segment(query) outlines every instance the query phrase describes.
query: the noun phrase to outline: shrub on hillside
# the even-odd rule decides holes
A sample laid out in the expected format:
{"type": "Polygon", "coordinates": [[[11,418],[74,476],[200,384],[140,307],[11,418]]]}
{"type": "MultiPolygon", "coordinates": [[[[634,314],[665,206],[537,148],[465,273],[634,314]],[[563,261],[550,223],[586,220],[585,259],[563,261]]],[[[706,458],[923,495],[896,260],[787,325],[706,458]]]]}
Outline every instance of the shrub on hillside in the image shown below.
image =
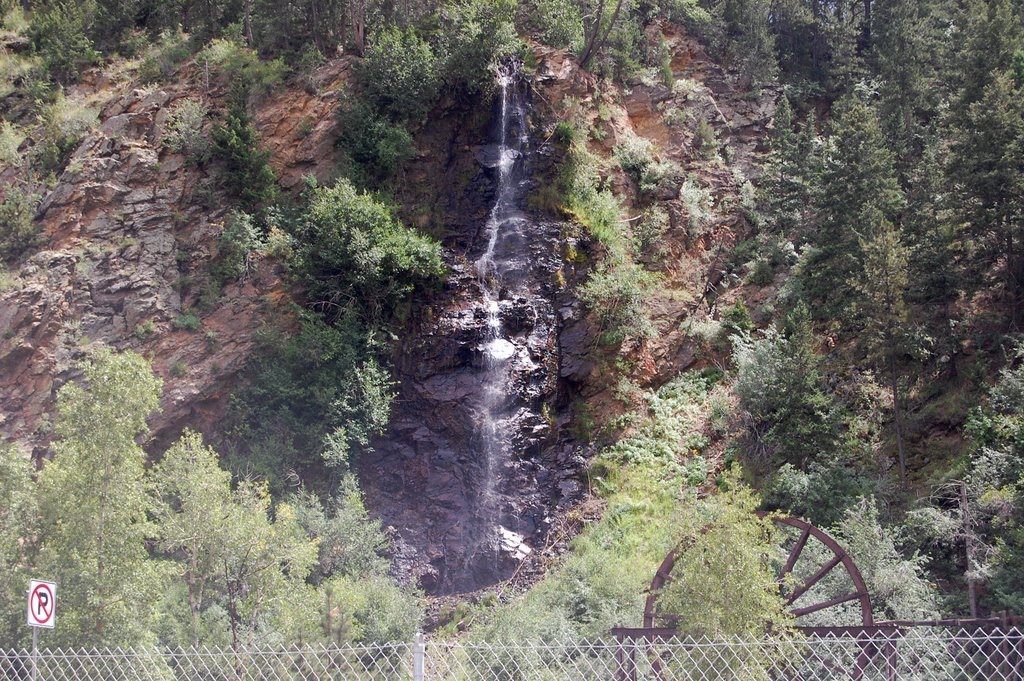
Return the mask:
{"type": "Polygon", "coordinates": [[[439,78],[438,60],[431,47],[412,29],[388,27],[376,36],[361,65],[360,78],[365,95],[372,101],[376,109],[385,113],[393,120],[400,121],[419,122],[433,107],[438,96],[439,78]]]}
{"type": "Polygon", "coordinates": [[[340,106],[338,115],[340,132],[337,144],[345,153],[347,164],[346,173],[353,182],[360,186],[372,188],[380,187],[392,179],[415,154],[412,136],[404,125],[392,122],[366,104],[363,100],[355,98],[345,98],[340,106]]]}
{"type": "Polygon", "coordinates": [[[446,6],[442,11],[442,19],[446,28],[442,38],[442,48],[445,59],[444,81],[447,87],[457,95],[476,96],[490,91],[494,84],[494,68],[504,60],[519,53],[522,47],[516,32],[514,22],[517,3],[513,0],[465,0],[446,6]]]}
{"type": "Polygon", "coordinates": [[[29,34],[36,50],[42,58],[48,72],[57,81],[63,83],[72,82],[77,79],[81,69],[96,62],[99,56],[86,32],[85,6],[81,3],[61,0],[45,3],[34,12],[29,30],[29,34]]]}
{"type": "Polygon", "coordinates": [[[333,187],[314,188],[308,211],[300,227],[299,269],[306,284],[310,302],[324,310],[329,319],[353,304],[365,310],[370,319],[387,318],[414,289],[440,277],[445,270],[438,242],[403,226],[393,215],[390,209],[368,194],[358,191],[346,180],[339,180],[333,187]]]}
{"type": "Polygon", "coordinates": [[[199,167],[209,160],[212,150],[212,144],[209,133],[205,130],[205,123],[210,110],[203,102],[190,98],[185,98],[176,102],[170,114],[164,136],[164,142],[172,151],[184,155],[189,162],[199,167]]]}
{"type": "Polygon", "coordinates": [[[0,260],[13,260],[37,243],[40,235],[39,227],[33,220],[40,196],[9,184],[4,190],[4,197],[0,205],[0,260]]]}
{"type": "Polygon", "coordinates": [[[230,27],[226,37],[214,39],[197,55],[197,62],[211,69],[215,75],[230,86],[230,95],[236,104],[243,104],[250,95],[265,95],[280,86],[289,70],[283,59],[261,60],[257,52],[245,45],[240,33],[231,31],[237,27],[230,27]]]}
{"type": "Polygon", "coordinates": [[[614,344],[629,340],[641,340],[651,337],[655,331],[650,315],[648,302],[655,290],[660,279],[658,275],[650,272],[635,263],[625,261],[608,265],[594,273],[580,291],[581,298],[598,318],[602,325],[604,342],[614,344]]]}
{"type": "Polygon", "coordinates": [[[583,18],[578,4],[569,0],[532,0],[525,11],[521,12],[526,28],[536,34],[543,43],[576,52],[583,48],[584,38],[583,18]]]}
{"type": "Polygon", "coordinates": [[[276,177],[269,163],[269,152],[260,148],[258,135],[243,106],[235,104],[230,110],[224,124],[216,126],[213,130],[213,154],[224,164],[223,181],[230,193],[246,208],[256,208],[271,202],[277,194],[276,177]]]}

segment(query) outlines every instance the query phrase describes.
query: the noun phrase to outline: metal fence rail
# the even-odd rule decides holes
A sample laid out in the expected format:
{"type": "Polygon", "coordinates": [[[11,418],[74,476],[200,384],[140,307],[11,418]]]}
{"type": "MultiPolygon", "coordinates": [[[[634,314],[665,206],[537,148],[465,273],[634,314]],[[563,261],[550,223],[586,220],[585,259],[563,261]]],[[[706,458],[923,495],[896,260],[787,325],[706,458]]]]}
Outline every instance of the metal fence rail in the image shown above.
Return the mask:
{"type": "Polygon", "coordinates": [[[1024,681],[1024,636],[1019,628],[951,631],[947,629],[915,628],[911,629],[773,638],[691,639],[636,636],[613,640],[554,642],[468,642],[422,641],[383,645],[307,645],[299,647],[234,651],[220,648],[41,650],[34,659],[30,651],[0,651],[0,681],[43,681],[372,681],[553,681],[557,680],[630,681],[839,681],[1024,681]]]}

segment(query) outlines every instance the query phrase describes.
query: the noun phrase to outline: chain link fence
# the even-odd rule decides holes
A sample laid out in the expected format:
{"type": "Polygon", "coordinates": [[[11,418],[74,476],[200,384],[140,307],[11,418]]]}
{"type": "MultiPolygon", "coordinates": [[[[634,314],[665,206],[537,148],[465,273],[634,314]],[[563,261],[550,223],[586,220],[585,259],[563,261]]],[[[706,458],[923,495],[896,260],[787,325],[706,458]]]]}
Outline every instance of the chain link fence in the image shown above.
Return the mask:
{"type": "Polygon", "coordinates": [[[501,643],[423,641],[383,645],[307,645],[299,647],[238,651],[220,648],[43,650],[34,655],[28,650],[0,651],[0,678],[4,681],[341,681],[549,681],[560,680],[645,681],[829,681],[847,679],[858,681],[1024,681],[1024,637],[1019,629],[959,631],[945,629],[915,628],[902,630],[853,631],[822,636],[715,640],[636,635],[596,641],[501,643]]]}

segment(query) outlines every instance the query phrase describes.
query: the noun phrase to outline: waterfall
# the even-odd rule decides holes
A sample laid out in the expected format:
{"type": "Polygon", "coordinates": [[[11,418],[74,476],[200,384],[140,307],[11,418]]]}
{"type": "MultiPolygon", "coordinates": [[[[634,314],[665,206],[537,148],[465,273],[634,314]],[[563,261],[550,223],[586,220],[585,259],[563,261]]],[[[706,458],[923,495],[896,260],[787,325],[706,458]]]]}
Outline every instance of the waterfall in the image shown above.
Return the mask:
{"type": "Polygon", "coordinates": [[[561,311],[556,305],[560,292],[562,224],[526,210],[526,193],[533,185],[533,162],[547,158],[528,136],[529,87],[518,63],[508,63],[498,71],[488,134],[483,140],[477,128],[453,132],[461,149],[472,151],[471,189],[452,197],[451,222],[460,230],[453,247],[450,295],[404,343],[408,362],[403,366],[400,399],[396,400],[387,434],[374,443],[374,456],[360,458],[361,479],[375,511],[396,534],[396,568],[433,593],[462,593],[482,589],[515,574],[534,546],[540,546],[561,510],[558,505],[578,490],[566,444],[559,441],[552,415],[559,397],[561,311]]]}
{"type": "Polygon", "coordinates": [[[483,357],[482,398],[477,419],[477,434],[483,465],[483,475],[477,512],[482,528],[479,550],[522,552],[521,537],[501,525],[500,499],[497,490],[501,467],[510,457],[511,442],[508,430],[506,404],[509,393],[509,365],[520,348],[506,336],[502,321],[502,291],[519,288],[513,276],[520,266],[522,255],[517,246],[523,236],[527,219],[519,208],[525,182],[523,164],[528,142],[525,105],[519,88],[520,72],[518,63],[510,62],[499,69],[498,82],[501,91],[497,146],[492,160],[497,170],[497,191],[485,228],[487,247],[474,264],[482,289],[481,305],[487,318],[481,350],[483,357]]]}

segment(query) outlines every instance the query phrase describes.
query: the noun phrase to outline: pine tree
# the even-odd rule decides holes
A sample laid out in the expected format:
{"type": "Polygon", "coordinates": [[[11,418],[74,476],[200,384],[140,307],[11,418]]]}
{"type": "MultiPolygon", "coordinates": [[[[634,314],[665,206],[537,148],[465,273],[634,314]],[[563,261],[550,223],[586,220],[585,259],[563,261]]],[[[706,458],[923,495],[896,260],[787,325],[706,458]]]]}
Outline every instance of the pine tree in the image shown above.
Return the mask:
{"type": "Polygon", "coordinates": [[[733,59],[737,64],[747,87],[763,85],[773,79],[777,73],[774,36],[770,29],[769,22],[771,11],[771,3],[766,0],[726,0],[719,6],[729,45],[729,51],[733,59]]]}
{"type": "Polygon", "coordinates": [[[879,114],[896,154],[898,167],[902,178],[908,177],[911,163],[923,152],[927,124],[935,117],[939,104],[937,83],[945,45],[944,22],[949,20],[946,0],[874,0],[874,27],[872,33],[872,65],[879,78],[879,114]]]}
{"type": "Polygon", "coordinates": [[[741,406],[748,416],[752,453],[766,459],[771,468],[783,462],[792,464],[802,470],[824,453],[830,453],[836,446],[836,410],[831,398],[824,392],[820,360],[815,351],[818,340],[812,331],[810,316],[805,306],[800,304],[787,315],[781,330],[770,329],[762,339],[737,338],[735,355],[738,372],[736,386],[741,406]]]}
{"type": "Polygon", "coordinates": [[[770,150],[759,188],[762,211],[770,227],[776,232],[783,235],[792,235],[805,226],[812,192],[820,171],[819,147],[813,111],[809,116],[798,133],[794,128],[793,111],[788,98],[784,95],[781,99],[774,118],[774,127],[770,141],[770,150]]]}
{"type": "Polygon", "coordinates": [[[135,439],[147,430],[146,417],[158,407],[162,381],[153,374],[145,359],[131,351],[119,354],[103,348],[84,367],[84,387],[71,382],[58,392],[55,456],[39,473],[39,492],[42,515],[42,541],[38,574],[59,583],[60,624],[51,642],[78,645],[131,645],[146,642],[147,627],[160,586],[158,566],[148,557],[145,542],[153,530],[147,518],[150,502],[144,476],[145,454],[135,439]]]}
{"type": "Polygon", "coordinates": [[[963,285],[955,266],[954,235],[948,203],[940,141],[934,139],[925,146],[921,159],[911,171],[908,195],[908,207],[904,223],[903,238],[908,248],[909,284],[907,295],[908,302],[913,305],[929,336],[934,339],[933,356],[947,360],[944,364],[947,371],[955,374],[957,368],[956,359],[959,349],[955,305],[963,285]]]}
{"type": "Polygon", "coordinates": [[[965,0],[954,24],[955,31],[951,37],[951,43],[961,47],[950,55],[949,79],[953,87],[953,102],[950,107],[950,116],[955,126],[966,127],[971,118],[970,107],[981,100],[995,79],[1011,67],[1014,55],[1022,46],[1022,35],[1024,31],[1019,9],[1014,7],[1014,0],[965,0]]]}
{"type": "Polygon", "coordinates": [[[875,111],[859,96],[851,95],[836,103],[830,129],[831,135],[816,200],[817,231],[809,239],[814,248],[802,266],[800,273],[811,310],[818,317],[842,320],[851,305],[854,292],[849,283],[862,269],[861,239],[868,238],[886,221],[895,223],[904,204],[904,196],[896,178],[894,163],[875,111]]]}
{"type": "Polygon", "coordinates": [[[224,180],[227,188],[245,209],[252,210],[263,206],[274,198],[277,190],[275,173],[269,164],[269,151],[261,149],[258,133],[252,124],[243,104],[237,103],[231,107],[225,124],[216,126],[213,131],[214,153],[224,163],[224,180]]]}
{"type": "Polygon", "coordinates": [[[884,376],[891,395],[901,484],[905,489],[907,485],[907,472],[901,388],[903,368],[902,359],[906,353],[906,325],[908,321],[908,307],[905,299],[908,283],[907,251],[893,225],[884,219],[875,232],[859,244],[863,254],[863,268],[859,276],[850,283],[859,294],[855,305],[864,329],[861,339],[869,358],[884,376]]]}
{"type": "Polygon", "coordinates": [[[994,76],[979,100],[970,106],[964,125],[954,129],[947,173],[948,180],[954,187],[953,202],[964,256],[965,276],[980,288],[995,276],[1001,278],[1011,327],[1017,328],[1024,299],[1024,152],[1024,88],[1006,71],[994,76]]]}

